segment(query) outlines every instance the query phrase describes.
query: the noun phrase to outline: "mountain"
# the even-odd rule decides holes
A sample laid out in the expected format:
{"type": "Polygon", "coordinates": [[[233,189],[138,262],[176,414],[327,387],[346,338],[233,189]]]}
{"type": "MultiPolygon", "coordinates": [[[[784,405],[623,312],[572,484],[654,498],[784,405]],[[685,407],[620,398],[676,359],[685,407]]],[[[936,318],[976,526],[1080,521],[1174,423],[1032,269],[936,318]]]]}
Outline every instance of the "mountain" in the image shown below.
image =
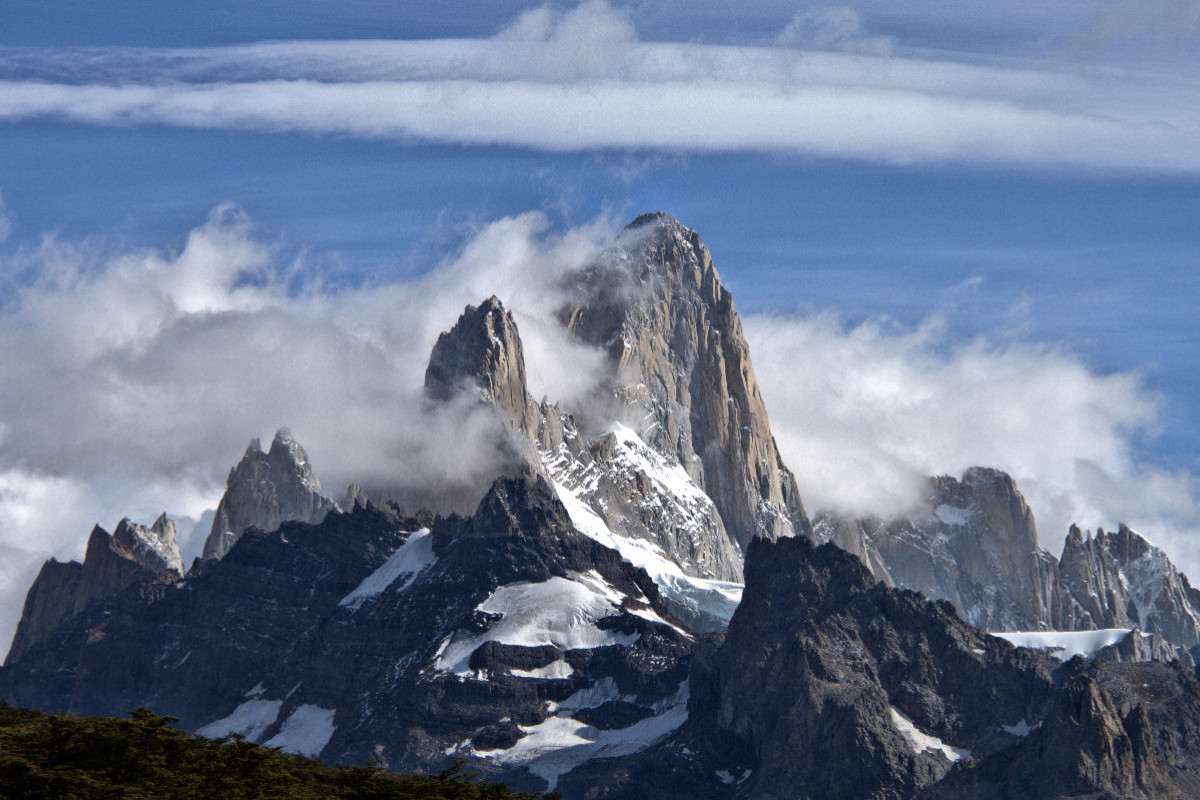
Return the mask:
{"type": "Polygon", "coordinates": [[[995,469],[972,468],[957,479],[948,475],[932,478],[924,507],[916,513],[889,519],[840,520],[829,514],[821,514],[815,524],[818,540],[838,542],[835,533],[837,526],[854,526],[868,543],[872,557],[866,562],[891,584],[920,591],[930,598],[950,600],[965,620],[984,630],[1075,629],[1079,611],[1073,608],[1058,583],[1055,559],[1040,548],[1034,516],[1010,476],[995,469]]]}
{"type": "Polygon", "coordinates": [[[810,525],[793,476],[779,457],[736,310],[699,236],[666,214],[636,218],[592,265],[563,277],[562,332],[602,352],[596,393],[565,406],[531,398],[517,316],[495,295],[465,308],[432,347],[423,383],[430,408],[492,419],[472,453],[495,448],[484,483],[431,488],[429,495],[471,498],[461,514],[414,513],[352,484],[341,508],[326,496],[304,449],[282,429],[265,455],[256,440],[232,470],[202,558],[183,575],[173,530],[165,516],[148,529],[123,521],[112,536],[96,528],[83,565],[48,562],[31,588],[13,650],[0,673],[0,700],[45,709],[112,716],[143,705],[206,737],[230,735],[334,762],[386,764],[392,770],[436,771],[456,762],[527,791],[558,787],[569,798],[808,798],[1191,797],[1200,765],[1200,688],[1188,649],[1195,646],[1197,594],[1164,555],[1128,529],[1092,536],[1073,529],[1061,561],[1039,548],[1034,517],[1010,476],[984,467],[930,480],[927,509],[890,520],[821,515],[810,525]]]}
{"type": "Polygon", "coordinates": [[[76,713],[113,715],[142,705],[179,718],[184,728],[212,736],[241,732],[247,739],[343,763],[382,758],[394,769],[438,769],[463,756],[493,774],[528,773],[550,780],[593,755],[628,753],[665,735],[686,717],[688,653],[692,637],[670,617],[648,575],[622,561],[615,552],[574,531],[564,509],[543,477],[499,479],[470,518],[409,519],[396,507],[357,506],[350,514],[333,512],[318,526],[291,521],[270,534],[251,528],[221,560],[201,564],[166,591],[149,594],[132,586],[86,609],[59,628],[57,640],[26,648],[0,672],[1,695],[10,703],[76,713]],[[586,725],[602,734],[561,753],[572,731],[586,725]]]}
{"type": "Polygon", "coordinates": [[[1097,628],[1137,627],[1143,631],[1156,633],[1169,641],[1190,648],[1200,645],[1200,594],[1159,548],[1155,547],[1126,526],[1120,525],[1117,532],[1107,533],[1101,528],[1094,536],[1072,525],[1059,564],[1059,572],[1063,585],[1097,628]]]}
{"type": "Polygon", "coordinates": [[[203,559],[210,560],[223,558],[246,529],[253,527],[266,531],[274,531],[285,521],[319,522],[337,504],[321,493],[320,481],[313,472],[306,452],[292,437],[288,429],[280,429],[276,434],[268,452],[264,454],[259,439],[252,440],[241,461],[229,472],[226,490],[217,508],[211,531],[204,544],[203,559]]]}
{"type": "Polygon", "coordinates": [[[714,502],[730,539],[741,552],[756,535],[772,539],[810,531],[793,475],[783,463],[771,431],[738,314],[699,235],[661,211],[641,216],[629,224],[603,259],[577,276],[571,276],[573,300],[560,312],[565,325],[579,340],[607,351],[610,363],[609,388],[634,416],[637,433],[656,451],[674,457],[693,481],[714,502]]]}
{"type": "Polygon", "coordinates": [[[1194,670],[1171,664],[1122,664],[1077,660],[1061,664],[986,635],[959,619],[950,605],[880,585],[856,559],[828,544],[817,548],[800,539],[773,543],[755,542],[748,557],[746,594],[732,621],[720,655],[718,724],[748,741],[759,759],[745,794],[758,798],[1004,797],[1194,797],[1198,785],[1194,767],[1200,754],[1200,688],[1194,670]]]}
{"type": "Polygon", "coordinates": [[[148,528],[123,519],[111,535],[97,525],[90,534],[83,563],[72,561],[64,563],[51,559],[45,563],[28,592],[23,614],[18,624],[7,661],[20,660],[31,648],[48,641],[54,646],[53,636],[62,624],[85,609],[93,601],[104,600],[131,586],[140,591],[155,592],[159,586],[173,582],[182,576],[182,563],[174,523],[164,513],[148,528]]]}
{"type": "MultiPolygon", "coordinates": [[[[1145,634],[1156,636],[1180,649],[1176,657],[1194,661],[1189,651],[1200,642],[1200,595],[1163,552],[1124,525],[1115,533],[1086,534],[1072,526],[1059,559],[1040,547],[1034,516],[1009,475],[994,469],[972,468],[958,479],[948,476],[933,477],[924,507],[915,513],[884,520],[876,518],[849,519],[824,512],[814,521],[815,539],[845,546],[845,529],[853,530],[865,544],[863,560],[884,583],[923,592],[929,598],[949,600],[964,619],[985,631],[1077,631],[1136,628],[1145,634]]],[[[1128,645],[1127,652],[1143,652],[1144,646],[1128,645]]]]}

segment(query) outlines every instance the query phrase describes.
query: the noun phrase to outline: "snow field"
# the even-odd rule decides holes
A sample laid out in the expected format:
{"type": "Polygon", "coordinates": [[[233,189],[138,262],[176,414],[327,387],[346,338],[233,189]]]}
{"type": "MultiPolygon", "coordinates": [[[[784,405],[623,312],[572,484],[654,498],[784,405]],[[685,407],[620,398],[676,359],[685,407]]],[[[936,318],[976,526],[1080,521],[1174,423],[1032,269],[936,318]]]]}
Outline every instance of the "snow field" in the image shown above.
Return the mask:
{"type": "Polygon", "coordinates": [[[428,528],[423,528],[410,534],[408,538],[382,565],[369,575],[352,591],[339,602],[340,606],[357,609],[368,599],[382,593],[400,579],[405,581],[397,591],[403,591],[414,582],[421,571],[435,563],[436,559],[432,549],[432,539],[428,528]]]}

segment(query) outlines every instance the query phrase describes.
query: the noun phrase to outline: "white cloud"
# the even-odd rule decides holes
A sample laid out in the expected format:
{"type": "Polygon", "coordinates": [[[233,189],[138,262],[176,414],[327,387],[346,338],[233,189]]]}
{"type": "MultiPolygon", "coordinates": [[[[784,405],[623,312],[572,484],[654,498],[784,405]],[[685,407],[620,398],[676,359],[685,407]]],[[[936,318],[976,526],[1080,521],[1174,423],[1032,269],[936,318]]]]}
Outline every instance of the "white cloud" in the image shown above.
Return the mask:
{"type": "Polygon", "coordinates": [[[864,35],[862,17],[857,11],[845,6],[839,6],[815,10],[798,11],[776,38],[776,44],[783,46],[836,50],[876,55],[888,55],[893,51],[894,43],[890,37],[864,35]]]}
{"type": "Polygon", "coordinates": [[[525,11],[511,24],[499,32],[495,38],[500,41],[543,42],[547,41],[574,45],[600,45],[629,44],[638,40],[636,29],[627,13],[610,5],[606,0],[586,0],[573,9],[561,10],[548,5],[525,11]]]}
{"type": "Polygon", "coordinates": [[[795,471],[807,508],[888,516],[921,503],[928,475],[958,474],[976,464],[1009,471],[1034,510],[1043,544],[1057,555],[1070,523],[1112,529],[1124,521],[1164,548],[1187,570],[1199,575],[1200,484],[1187,472],[1171,473],[1139,461],[1132,444],[1137,435],[1157,432],[1160,401],[1134,373],[1101,374],[1070,352],[999,335],[957,344],[936,316],[914,330],[877,320],[850,327],[835,314],[817,314],[804,317],[752,317],[746,320],[746,332],[775,433],[786,462],[795,471]]]}
{"type": "Polygon", "coordinates": [[[641,41],[626,12],[595,0],[566,11],[545,7],[527,12],[491,40],[280,42],[205,49],[24,50],[6,55],[21,67],[0,82],[0,120],[55,119],[98,125],[166,124],[185,127],[338,134],[412,142],[447,142],[567,151],[622,149],[676,152],[761,151],[874,161],[1060,165],[1183,171],[1200,170],[1200,80],[1194,75],[1079,67],[1060,62],[957,60],[925,54],[883,56],[885,40],[864,35],[858,13],[843,7],[799,13],[781,35],[783,42],[820,50],[641,41]]]}

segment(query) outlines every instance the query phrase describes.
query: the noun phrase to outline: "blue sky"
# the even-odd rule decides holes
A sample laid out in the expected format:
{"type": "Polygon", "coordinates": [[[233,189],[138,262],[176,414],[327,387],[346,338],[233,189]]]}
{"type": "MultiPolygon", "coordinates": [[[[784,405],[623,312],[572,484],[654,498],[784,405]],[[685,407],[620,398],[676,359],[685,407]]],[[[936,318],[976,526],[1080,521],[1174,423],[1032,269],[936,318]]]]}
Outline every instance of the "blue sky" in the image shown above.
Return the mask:
{"type": "MultiPolygon", "coordinates": [[[[472,291],[510,293],[525,330],[548,299],[526,287],[602,243],[637,212],[663,208],[703,235],[744,316],[775,428],[811,505],[890,510],[911,501],[915,477],[987,462],[1014,472],[1036,510],[1046,545],[1057,552],[1065,524],[1133,522],[1188,567],[1200,567],[1195,474],[1200,473],[1200,370],[1196,368],[1200,246],[1200,3],[1067,1],[1042,9],[1014,3],[761,3],[733,12],[725,2],[589,2],[583,4],[481,3],[85,3],[12,4],[0,29],[0,340],[10,368],[0,387],[0,543],[12,566],[0,579],[11,607],[44,556],[78,557],[89,525],[166,510],[193,517],[210,505],[245,440],[291,424],[332,486],[357,476],[345,442],[363,443],[408,396],[385,382],[406,379],[472,291]],[[319,360],[349,343],[363,344],[370,375],[319,360]],[[313,344],[299,378],[289,340],[300,330],[313,344]],[[216,342],[245,342],[215,360],[196,351],[216,342]],[[48,516],[59,532],[33,541],[48,516]],[[340,414],[354,435],[323,421],[340,414]],[[238,387],[265,397],[236,403],[238,387]],[[271,401],[273,388],[305,400],[271,401]]],[[[579,387],[550,367],[544,385],[568,396],[579,387]]],[[[406,468],[382,450],[366,457],[377,470],[406,468]]]]}

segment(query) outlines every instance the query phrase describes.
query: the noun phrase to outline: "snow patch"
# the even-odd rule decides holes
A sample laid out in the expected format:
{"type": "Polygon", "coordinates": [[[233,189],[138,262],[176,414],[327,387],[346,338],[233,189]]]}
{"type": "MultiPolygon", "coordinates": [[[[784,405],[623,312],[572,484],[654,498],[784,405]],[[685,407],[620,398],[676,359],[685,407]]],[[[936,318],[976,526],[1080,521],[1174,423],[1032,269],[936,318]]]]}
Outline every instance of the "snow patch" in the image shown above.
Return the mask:
{"type": "Polygon", "coordinates": [[[595,621],[618,614],[624,596],[612,587],[594,569],[585,573],[574,573],[570,579],[557,576],[540,583],[519,582],[500,587],[476,608],[481,612],[501,615],[501,619],[484,634],[472,635],[460,630],[443,642],[434,662],[435,669],[466,677],[472,674],[468,666],[471,654],[486,641],[530,647],[552,645],[560,650],[587,649],[610,645],[628,646],[636,642],[640,635],[601,630],[595,621]]]}
{"type": "Polygon", "coordinates": [[[972,758],[972,753],[968,750],[954,747],[947,744],[938,738],[920,731],[910,719],[894,707],[890,707],[893,724],[897,729],[909,742],[916,752],[933,751],[941,752],[948,759],[953,762],[957,761],[962,758],[972,758]]]}
{"type": "Polygon", "coordinates": [[[717,770],[715,773],[716,777],[723,783],[727,785],[740,784],[746,781],[752,774],[752,770],[741,770],[741,777],[736,777],[727,770],[717,770]]]}
{"type": "Polygon", "coordinates": [[[551,711],[560,715],[585,709],[597,708],[609,702],[623,702],[634,703],[637,698],[633,695],[628,695],[620,693],[615,681],[612,677],[604,677],[593,684],[577,691],[560,703],[550,703],[551,711]]]}
{"type": "MultiPolygon", "coordinates": [[[[520,765],[547,781],[549,789],[554,789],[559,777],[590,759],[620,757],[638,752],[656,744],[683,724],[687,720],[688,682],[684,681],[673,696],[656,707],[656,715],[642,720],[624,729],[602,731],[569,717],[553,716],[533,726],[521,726],[524,736],[509,749],[475,752],[479,756],[490,759],[501,765],[520,765]]],[[[614,683],[611,690],[606,685],[597,695],[603,695],[615,690],[614,683]]],[[[567,712],[567,702],[559,705],[559,714],[567,712]]]]}
{"type": "Polygon", "coordinates": [[[972,514],[970,510],[943,504],[936,508],[934,513],[939,520],[946,524],[956,526],[963,526],[968,524],[971,518],[972,514]]]}
{"type": "Polygon", "coordinates": [[[583,534],[618,552],[624,560],[648,573],[663,595],[698,614],[728,623],[741,600],[743,585],[738,583],[697,578],[686,575],[678,564],[667,558],[661,548],[649,541],[614,534],[600,516],[570,488],[555,480],[554,487],[574,526],[583,534]]]}
{"type": "Polygon", "coordinates": [[[251,699],[241,704],[230,715],[209,723],[197,729],[196,734],[209,738],[217,738],[234,734],[240,734],[253,743],[275,722],[282,706],[282,700],[251,699]]]}
{"type": "Polygon", "coordinates": [[[1116,644],[1127,637],[1133,629],[1125,628],[1115,628],[1090,631],[1031,631],[994,632],[990,634],[1003,639],[1014,645],[1043,651],[1059,660],[1066,661],[1077,655],[1089,657],[1102,648],[1116,644]]]}
{"type": "Polygon", "coordinates": [[[382,565],[369,575],[351,592],[340,601],[339,605],[357,610],[365,600],[380,594],[401,578],[406,579],[397,591],[404,591],[414,582],[421,571],[435,563],[436,559],[432,549],[432,539],[429,528],[423,528],[410,534],[406,540],[382,565]]]}
{"type": "Polygon", "coordinates": [[[510,675],[521,678],[542,679],[562,679],[569,678],[574,672],[574,668],[564,660],[560,659],[545,666],[529,670],[509,669],[510,675]]]}
{"type": "Polygon", "coordinates": [[[1031,726],[1023,717],[1019,722],[1014,725],[1008,726],[1002,726],[1001,730],[1012,735],[1024,738],[1028,736],[1035,728],[1035,726],[1031,726]]]}
{"type": "Polygon", "coordinates": [[[277,734],[265,743],[268,747],[278,747],[285,752],[315,757],[325,748],[333,734],[336,727],[334,723],[335,711],[314,705],[305,704],[300,706],[288,717],[277,734]]]}

